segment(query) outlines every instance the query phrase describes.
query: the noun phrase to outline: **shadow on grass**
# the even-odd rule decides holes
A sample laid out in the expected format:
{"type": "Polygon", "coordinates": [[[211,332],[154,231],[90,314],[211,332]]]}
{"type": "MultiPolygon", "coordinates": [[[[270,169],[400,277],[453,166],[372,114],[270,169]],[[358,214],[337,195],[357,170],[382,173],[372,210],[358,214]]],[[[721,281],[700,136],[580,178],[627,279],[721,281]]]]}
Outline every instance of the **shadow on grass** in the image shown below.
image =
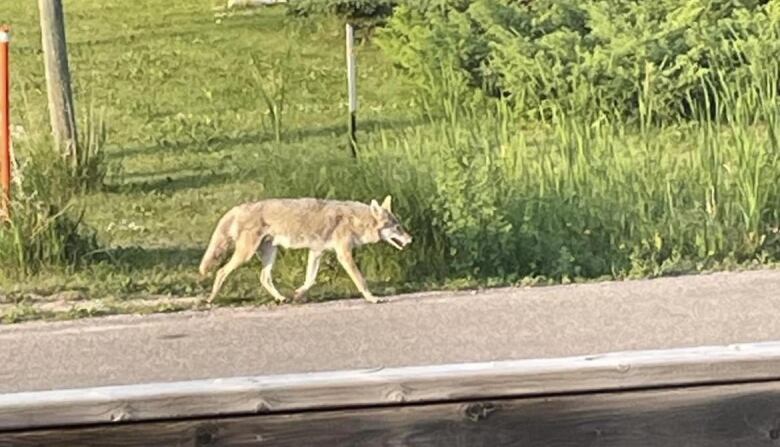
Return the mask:
{"type": "Polygon", "coordinates": [[[155,192],[168,195],[180,190],[193,189],[214,185],[222,184],[242,178],[248,175],[247,172],[235,173],[221,173],[205,172],[201,174],[195,174],[172,176],[177,174],[171,173],[162,177],[129,183],[113,184],[109,184],[104,187],[105,192],[120,194],[150,193],[155,192]]]}
{"type": "MultiPolygon", "coordinates": [[[[194,189],[234,182],[252,177],[256,170],[248,165],[246,169],[230,172],[215,172],[211,170],[205,170],[201,173],[191,173],[183,174],[175,170],[124,174],[118,183],[107,184],[104,190],[110,193],[125,194],[150,193],[154,192],[169,195],[181,190],[194,189]]],[[[175,151],[186,150],[196,145],[180,141],[173,143],[126,150],[112,153],[112,157],[139,155],[152,155],[154,151],[168,150],[175,151]]],[[[250,133],[234,137],[225,136],[213,139],[213,145],[229,147],[242,145],[253,142],[266,142],[270,141],[268,137],[258,133],[250,133]]],[[[375,132],[382,129],[399,128],[415,125],[413,121],[395,121],[391,126],[386,122],[368,120],[363,126],[366,133],[375,132]]],[[[300,140],[328,135],[338,130],[344,130],[339,126],[333,125],[300,132],[300,140]]],[[[335,141],[344,144],[343,150],[346,151],[346,139],[335,141]]],[[[290,139],[294,140],[296,136],[294,131],[290,139]]]]}
{"type": "Polygon", "coordinates": [[[203,255],[205,248],[197,247],[150,247],[131,246],[127,247],[114,247],[96,252],[89,258],[93,262],[104,262],[125,271],[135,271],[162,268],[168,269],[189,268],[196,270],[203,255]]]}
{"type": "MultiPolygon", "coordinates": [[[[210,149],[238,146],[249,144],[259,144],[273,142],[273,136],[266,132],[249,132],[238,135],[222,135],[202,140],[196,140],[190,139],[174,141],[167,141],[152,145],[137,147],[133,147],[107,153],[107,158],[115,160],[128,157],[157,155],[166,151],[184,151],[189,150],[193,152],[202,151],[204,146],[210,149]]],[[[305,140],[309,138],[316,138],[343,135],[346,142],[347,123],[322,126],[306,129],[296,129],[288,130],[283,137],[283,142],[293,142],[305,140]]],[[[411,119],[379,120],[374,119],[369,119],[358,122],[358,139],[361,133],[372,133],[382,130],[397,130],[415,126],[421,124],[421,120],[411,119]]]]}

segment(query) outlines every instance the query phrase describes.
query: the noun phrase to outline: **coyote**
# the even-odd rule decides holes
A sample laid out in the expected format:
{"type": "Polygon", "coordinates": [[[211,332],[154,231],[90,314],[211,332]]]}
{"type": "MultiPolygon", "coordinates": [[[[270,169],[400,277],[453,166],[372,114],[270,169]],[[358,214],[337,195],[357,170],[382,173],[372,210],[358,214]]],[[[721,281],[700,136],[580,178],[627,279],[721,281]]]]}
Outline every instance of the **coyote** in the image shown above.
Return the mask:
{"type": "Polygon", "coordinates": [[[360,202],[328,200],[311,198],[281,199],[270,199],[238,205],[224,214],[217,225],[199,267],[200,275],[206,275],[210,268],[233,242],[235,247],[231,259],[217,271],[208,303],[212,302],[229,274],[251,258],[259,249],[262,266],[260,283],[279,303],[286,299],[274,286],[271,274],[278,247],[309,249],[305,281],[294,293],[294,299],[300,298],[314,285],[322,254],[329,249],[335,251],[337,258],[366,300],[375,303],[379,301],[368,289],[365,282],[352,257],[352,249],[362,245],[384,241],[400,251],[412,241],[412,237],[407,233],[391,210],[391,197],[387,196],[380,206],[375,199],[368,205],[360,202]]]}

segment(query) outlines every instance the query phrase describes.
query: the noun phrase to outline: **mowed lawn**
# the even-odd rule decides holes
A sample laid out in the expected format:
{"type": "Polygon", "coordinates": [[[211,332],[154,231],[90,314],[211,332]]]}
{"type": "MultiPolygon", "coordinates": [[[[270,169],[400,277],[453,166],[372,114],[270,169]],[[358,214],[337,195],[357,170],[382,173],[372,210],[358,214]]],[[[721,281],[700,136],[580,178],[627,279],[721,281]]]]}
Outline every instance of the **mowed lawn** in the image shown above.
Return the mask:
{"type": "MultiPolygon", "coordinates": [[[[103,260],[72,272],[50,271],[22,283],[5,278],[0,286],[15,306],[13,320],[34,310],[19,309],[56,292],[69,291],[68,299],[103,298],[102,306],[85,312],[112,312],[127,298],[160,295],[190,296],[203,294],[212,280],[197,277],[197,265],[218,217],[236,203],[269,195],[328,194],[329,186],[312,179],[310,173],[318,171],[324,157],[336,164],[351,163],[346,147],[347,107],[343,24],[335,20],[304,21],[287,18],[283,6],[226,13],[203,1],[160,2],[153,0],[105,3],[97,0],[64,1],[70,61],[77,106],[82,117],[89,108],[102,109],[109,128],[108,157],[110,172],[105,190],[79,199],[77,206],[86,207],[85,221],[96,230],[103,250],[95,256],[103,260]],[[284,107],[281,126],[282,138],[278,143],[263,90],[284,107]],[[266,182],[269,171],[278,181],[280,172],[286,173],[284,181],[266,182]]],[[[35,2],[6,2],[0,12],[0,21],[12,25],[12,123],[30,132],[47,131],[46,95],[37,11],[35,2]]],[[[378,129],[391,129],[413,125],[408,112],[412,100],[379,49],[362,42],[359,48],[360,137],[378,129]]],[[[266,301],[269,297],[260,289],[256,262],[238,272],[225,286],[223,303],[251,300],[266,301]]],[[[355,295],[354,287],[332,259],[327,261],[320,278],[322,285],[312,290],[312,297],[355,295]]],[[[285,293],[302,280],[304,265],[300,254],[282,256],[277,280],[285,293]]]]}

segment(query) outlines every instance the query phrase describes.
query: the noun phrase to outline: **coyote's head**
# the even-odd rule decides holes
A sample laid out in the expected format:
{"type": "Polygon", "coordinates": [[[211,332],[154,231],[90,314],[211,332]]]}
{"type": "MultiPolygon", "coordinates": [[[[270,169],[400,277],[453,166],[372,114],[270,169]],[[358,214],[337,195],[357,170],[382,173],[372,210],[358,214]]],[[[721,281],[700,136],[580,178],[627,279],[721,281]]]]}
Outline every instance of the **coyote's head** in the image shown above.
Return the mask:
{"type": "Polygon", "coordinates": [[[391,197],[388,195],[380,206],[376,200],[372,200],[370,206],[371,212],[377,222],[378,230],[380,238],[397,249],[401,250],[407,245],[412,242],[412,237],[407,233],[391,210],[391,197]]]}

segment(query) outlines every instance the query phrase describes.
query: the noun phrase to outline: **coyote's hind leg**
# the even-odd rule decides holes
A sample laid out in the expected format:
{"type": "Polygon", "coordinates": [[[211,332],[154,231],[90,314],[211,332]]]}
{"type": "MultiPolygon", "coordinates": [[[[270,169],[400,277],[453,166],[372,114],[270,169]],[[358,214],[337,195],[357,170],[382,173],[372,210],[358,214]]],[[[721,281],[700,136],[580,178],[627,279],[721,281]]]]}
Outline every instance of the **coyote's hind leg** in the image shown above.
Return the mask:
{"type": "Polygon", "coordinates": [[[221,288],[227,276],[251,258],[256,251],[261,239],[260,235],[249,232],[240,233],[236,240],[234,253],[229,261],[221,268],[217,271],[211,293],[208,300],[208,304],[212,302],[221,288]]]}

